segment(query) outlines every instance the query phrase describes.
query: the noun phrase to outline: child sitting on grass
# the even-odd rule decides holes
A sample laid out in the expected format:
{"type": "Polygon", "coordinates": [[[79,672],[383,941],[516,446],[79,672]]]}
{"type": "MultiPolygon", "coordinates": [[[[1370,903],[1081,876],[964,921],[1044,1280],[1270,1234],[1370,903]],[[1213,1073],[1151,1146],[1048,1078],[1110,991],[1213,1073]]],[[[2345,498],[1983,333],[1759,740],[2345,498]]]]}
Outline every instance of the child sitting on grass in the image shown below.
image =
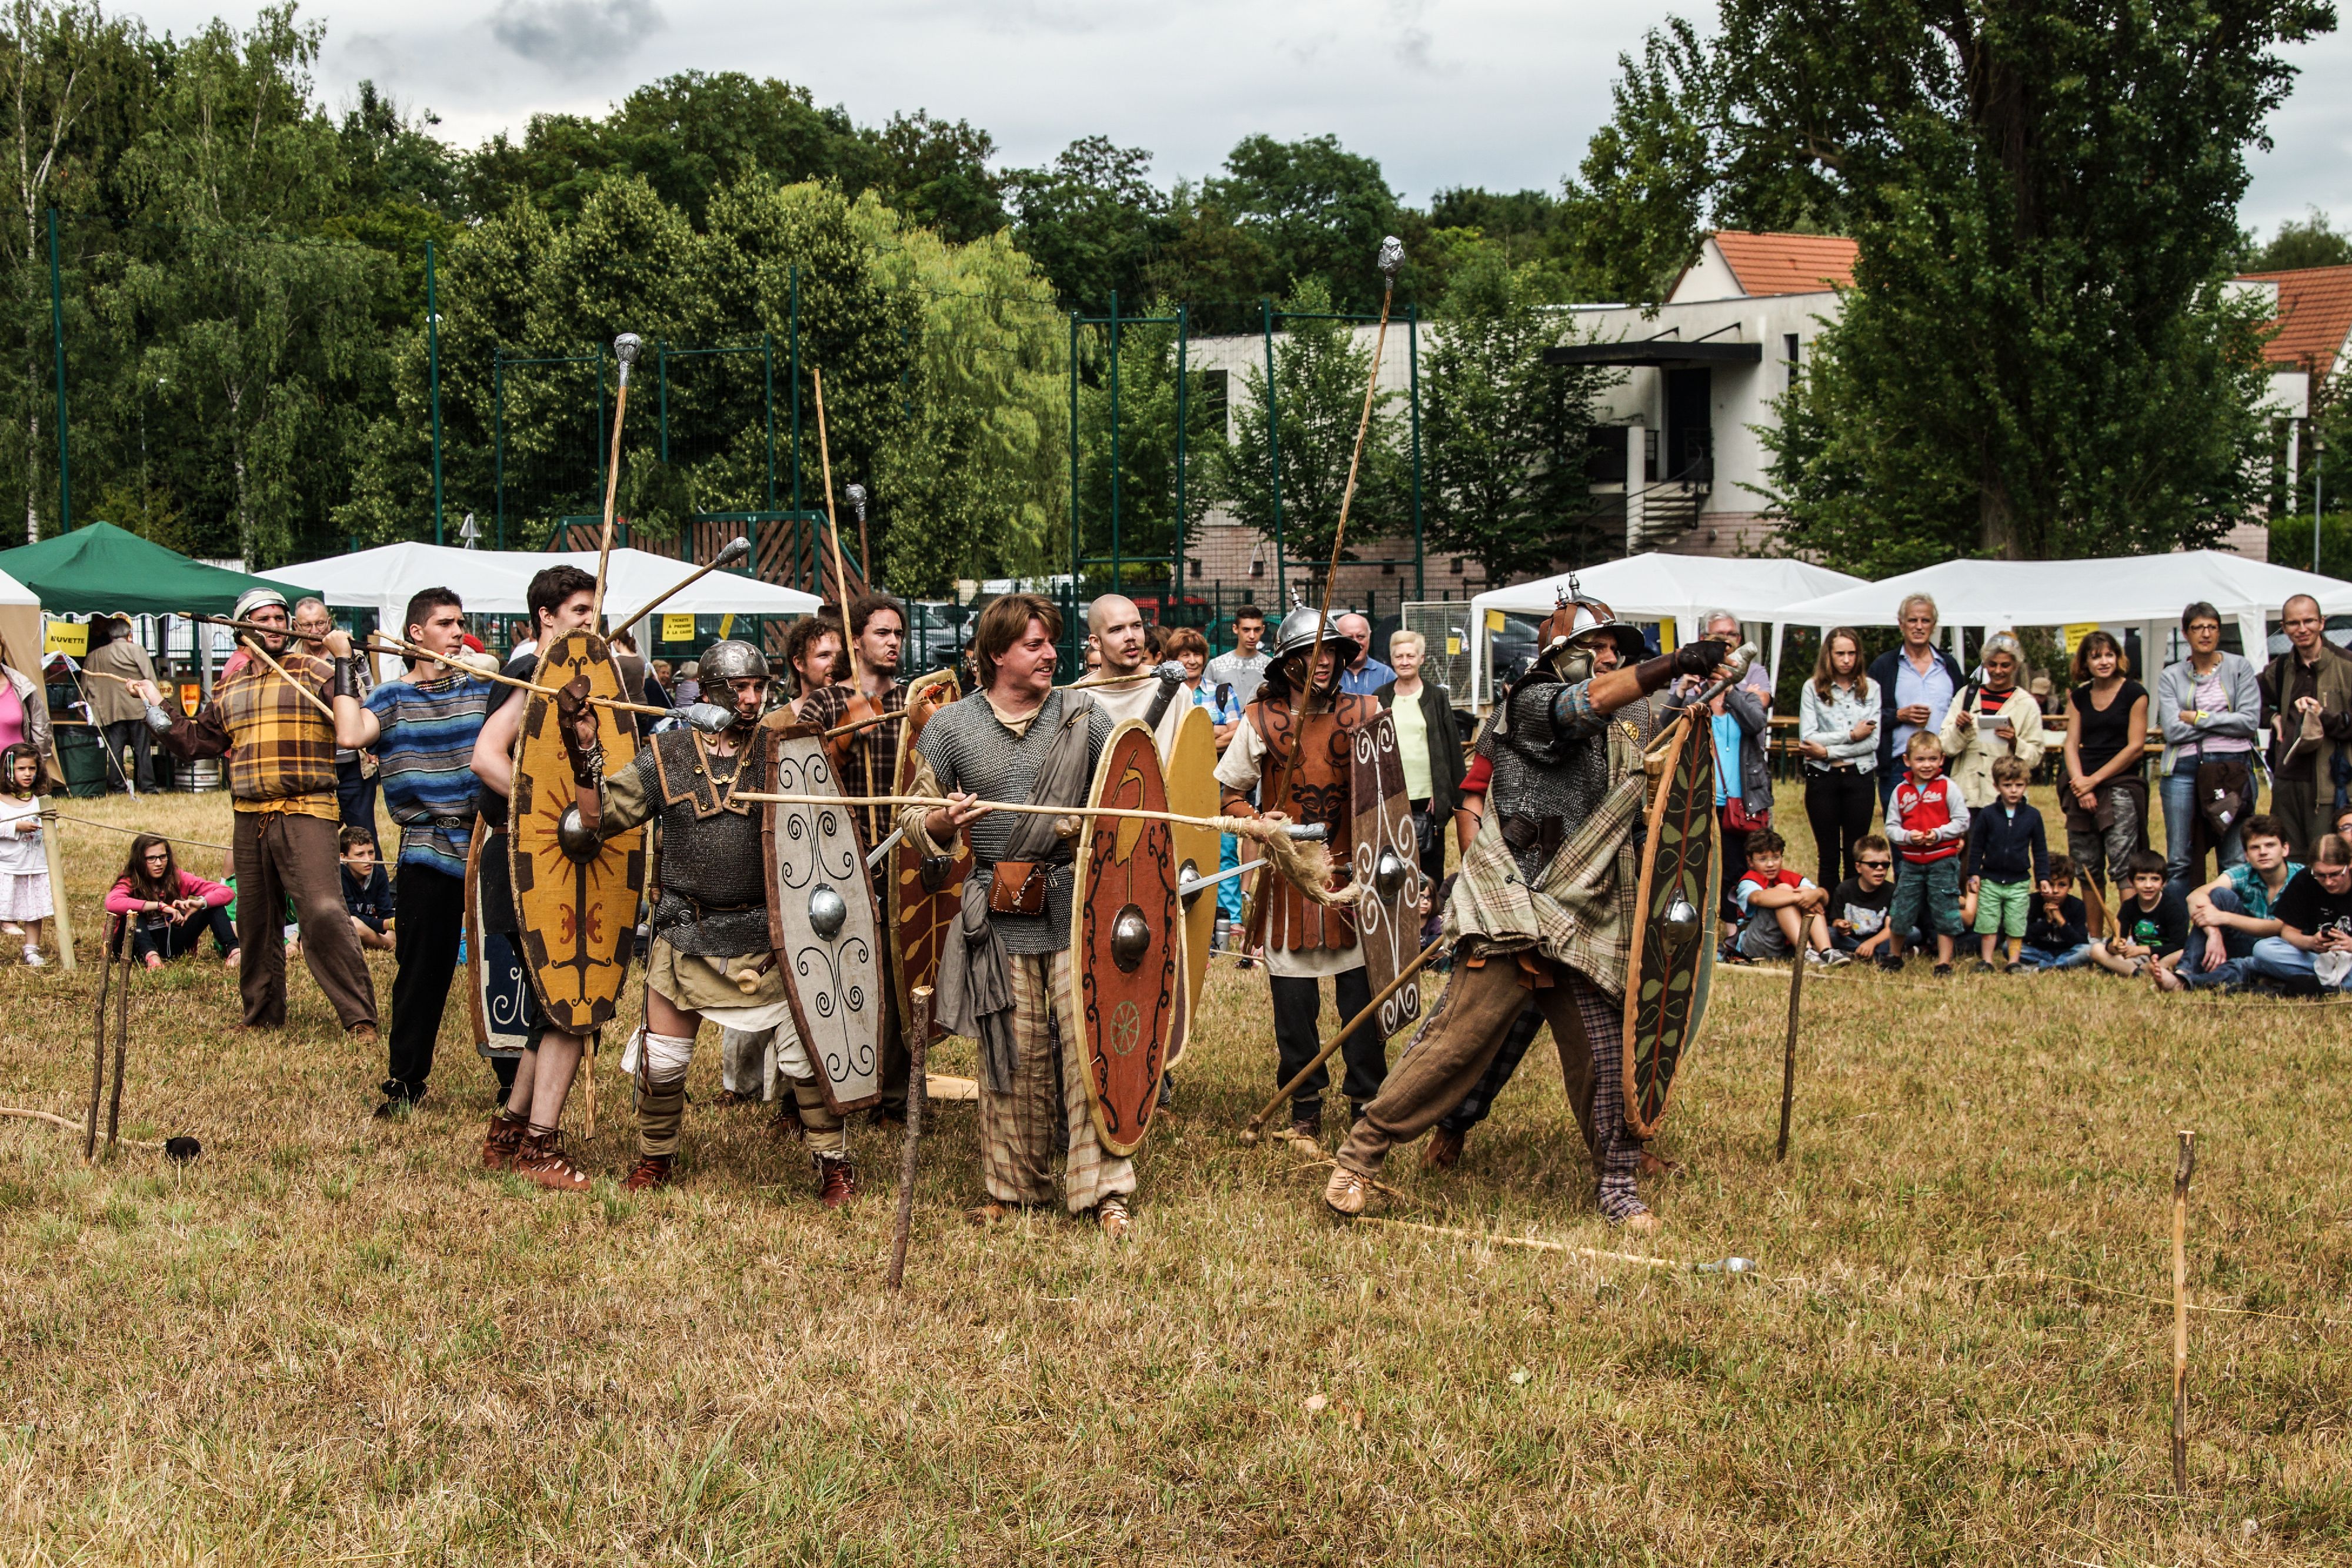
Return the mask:
{"type": "Polygon", "coordinates": [[[362,949],[389,950],[395,945],[390,931],[394,916],[394,897],[388,876],[376,860],[376,847],[372,835],[362,826],[346,826],[340,834],[342,894],[362,949]]]}
{"type": "Polygon", "coordinates": [[[2006,972],[2023,973],[2021,956],[2032,888],[2048,878],[2049,858],[2043,822],[2038,809],[2025,801],[2029,770],[2020,757],[2006,755],[1995,758],[1990,768],[1997,798],[1979,813],[1969,841],[1969,886],[1977,901],[1973,927],[1979,939],[1979,972],[1992,973],[1997,942],[2006,938],[2006,972]]]}
{"type": "Polygon", "coordinates": [[[1733,898],[1744,919],[1736,941],[1739,955],[1751,959],[1790,958],[1801,945],[1808,962],[1833,966],[1850,962],[1848,955],[1835,949],[1822,911],[1827,901],[1826,892],[1784,866],[1785,842],[1778,833],[1767,827],[1751,833],[1747,843],[1748,868],[1733,898]]]}
{"type": "Polygon", "coordinates": [[[1943,775],[1944,753],[1938,738],[1924,730],[1912,735],[1906,748],[1907,773],[1889,795],[1885,836],[1901,855],[1891,915],[1893,957],[1900,961],[1906,931],[1933,930],[1936,936],[1936,974],[1949,975],[1955,939],[1963,929],[1960,910],[1960,861],[1969,830],[1969,813],[1956,784],[1943,775]]]}
{"type": "Polygon", "coordinates": [[[2258,813],[2242,819],[2240,837],[2246,859],[2225,869],[2210,882],[2189,890],[2186,901],[2191,927],[2181,963],[2171,975],[2156,974],[2157,984],[2167,991],[2204,986],[2236,987],[2250,978],[2250,962],[2257,941],[2278,935],[2282,927],[2273,907],[2303,865],[2289,859],[2284,824],[2273,815],[2258,813]]]}
{"type": "Polygon", "coordinates": [[[43,923],[55,912],[39,815],[39,793],[42,766],[39,752],[30,744],[17,742],[0,752],[0,919],[24,927],[23,962],[29,967],[45,967],[47,961],[40,950],[43,923]]]}
{"type": "Polygon", "coordinates": [[[2072,858],[2062,854],[2050,857],[2047,877],[2038,883],[2028,910],[2024,938],[2018,958],[2027,968],[2035,970],[2076,968],[2090,963],[2086,908],[2083,900],[2071,894],[2075,872],[2072,858]]]}
{"type": "Polygon", "coordinates": [[[1855,840],[1853,848],[1855,875],[1841,883],[1832,897],[1827,912],[1833,941],[1839,950],[1858,958],[1899,966],[1899,960],[1890,957],[1894,933],[1889,919],[1893,892],[1894,851],[1885,837],[1872,833],[1855,840]]]}
{"type": "Polygon", "coordinates": [[[2190,923],[2184,900],[2167,886],[2164,856],[2150,850],[2135,850],[2125,861],[2126,885],[2117,910],[2117,931],[2090,944],[2091,963],[2112,973],[2132,977],[2164,970],[2168,977],[2182,958],[2190,923]]]}

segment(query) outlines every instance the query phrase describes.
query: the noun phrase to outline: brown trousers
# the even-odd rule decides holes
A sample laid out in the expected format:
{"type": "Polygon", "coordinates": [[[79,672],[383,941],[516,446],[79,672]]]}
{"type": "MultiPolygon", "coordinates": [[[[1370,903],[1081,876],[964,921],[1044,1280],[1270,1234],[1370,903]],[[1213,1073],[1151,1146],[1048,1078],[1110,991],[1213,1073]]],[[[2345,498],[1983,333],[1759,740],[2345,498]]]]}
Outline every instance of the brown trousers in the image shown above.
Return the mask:
{"type": "Polygon", "coordinates": [[[286,961],[281,929],[289,900],[300,929],[303,959],[345,1029],[378,1022],[371,976],[341,893],[338,837],[341,823],[301,815],[239,812],[235,815],[232,849],[237,886],[236,930],[242,952],[240,984],[246,1026],[278,1028],[286,1022],[286,961]]]}
{"type": "Polygon", "coordinates": [[[1532,1001],[1544,1014],[1559,1057],[1568,1100],[1574,1107],[1588,1149],[1594,1146],[1595,1079],[1592,1055],[1571,991],[1572,978],[1563,968],[1536,959],[1559,983],[1530,990],[1517,957],[1496,953],[1475,968],[1465,960],[1457,963],[1435,1010],[1424,1021],[1406,1052],[1391,1066],[1377,1097],[1357,1121],[1337,1157],[1339,1163],[1361,1174],[1377,1173],[1391,1145],[1412,1142],[1459,1105],[1479,1083],[1523,1009],[1532,1001]]]}

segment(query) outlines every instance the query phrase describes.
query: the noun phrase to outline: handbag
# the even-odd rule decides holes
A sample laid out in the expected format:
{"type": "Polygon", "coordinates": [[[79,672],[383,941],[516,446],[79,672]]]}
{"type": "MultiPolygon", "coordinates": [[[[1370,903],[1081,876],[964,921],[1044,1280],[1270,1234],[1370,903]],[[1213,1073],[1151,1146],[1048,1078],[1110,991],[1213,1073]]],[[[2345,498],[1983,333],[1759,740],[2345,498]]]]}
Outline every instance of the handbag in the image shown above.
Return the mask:
{"type": "Polygon", "coordinates": [[[1724,826],[1727,830],[1745,833],[1763,830],[1770,826],[1771,810],[1769,806],[1759,813],[1748,810],[1743,797],[1727,797],[1722,808],[1724,826]]]}

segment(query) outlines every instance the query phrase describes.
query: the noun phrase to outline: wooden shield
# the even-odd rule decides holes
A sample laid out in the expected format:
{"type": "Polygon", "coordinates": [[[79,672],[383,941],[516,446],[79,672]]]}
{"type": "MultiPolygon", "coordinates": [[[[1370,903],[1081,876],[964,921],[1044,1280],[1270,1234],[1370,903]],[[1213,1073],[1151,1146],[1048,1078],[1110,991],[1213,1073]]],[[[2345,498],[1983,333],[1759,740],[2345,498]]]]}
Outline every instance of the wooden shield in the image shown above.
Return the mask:
{"type": "MultiPolygon", "coordinates": [[[[1213,720],[1208,709],[1193,705],[1178,722],[1173,745],[1167,757],[1167,794],[1171,811],[1206,817],[1216,814],[1221,790],[1213,773],[1217,763],[1213,720]]],[[[1219,888],[1212,887],[1192,896],[1182,911],[1182,984],[1178,993],[1179,1015],[1173,1025],[1168,1066],[1173,1068],[1184,1053],[1208,964],[1216,920],[1219,888]]],[[[1212,828],[1171,825],[1171,838],[1179,878],[1214,875],[1220,865],[1222,836],[1212,828]]]]}
{"type": "MultiPolygon", "coordinates": [[[[1097,1133],[1108,1152],[1124,1157],[1141,1144],[1155,1107],[1178,1003],[1181,934],[1175,858],[1170,824],[1133,818],[1085,817],[1076,857],[1071,968],[1097,1133]]],[[[1168,811],[1167,789],[1152,732],[1138,720],[1119,722],[1102,752],[1090,795],[1090,805],[1150,811],[1168,811]]]]}
{"type": "MultiPolygon", "coordinates": [[[[514,756],[509,850],[524,965],[551,1026],[576,1035],[589,1034],[613,1016],[628,969],[641,895],[646,882],[646,829],[642,826],[614,836],[578,859],[566,851],[560,830],[566,813],[576,805],[577,795],[552,698],[529,693],[514,756]]],[[[602,637],[584,630],[567,634],[541,652],[535,682],[551,689],[584,676],[593,695],[622,698],[623,679],[602,637]]],[[[596,710],[607,773],[617,771],[635,758],[639,743],[630,717],[602,707],[596,710]]]]}
{"type": "MultiPolygon", "coordinates": [[[[785,981],[794,1021],[829,1110],[844,1114],[878,1102],[885,983],[879,919],[852,808],[766,804],[763,830],[772,942],[785,981]]],[[[771,738],[771,775],[775,794],[837,796],[844,793],[823,742],[814,731],[779,732],[771,738]]]]}
{"type": "Polygon", "coordinates": [[[480,866],[488,830],[478,824],[469,842],[464,886],[463,941],[467,966],[469,1016],[478,1051],[485,1057],[515,1058],[527,1047],[530,1030],[523,1018],[529,983],[526,968],[511,936],[484,931],[479,889],[480,866]]]}
{"type": "MultiPolygon", "coordinates": [[[[1424,882],[1392,715],[1384,711],[1354,730],[1351,762],[1352,880],[1367,889],[1354,908],[1357,933],[1364,952],[1367,982],[1374,996],[1381,994],[1418,953],[1424,882]]],[[[1423,1007],[1418,975],[1402,984],[1378,1008],[1377,1026],[1383,1037],[1393,1036],[1419,1018],[1423,1007]]]]}
{"type": "MultiPolygon", "coordinates": [[[[968,846],[959,842],[956,856],[943,867],[927,868],[920,847],[903,839],[890,850],[885,884],[891,935],[890,960],[901,1027],[913,1016],[911,992],[915,987],[934,985],[944,947],[960,917],[963,888],[973,863],[968,846]]],[[[907,712],[893,794],[908,795],[917,762],[914,745],[924,723],[937,708],[957,699],[954,671],[940,669],[910,682],[906,692],[907,712]]],[[[932,1039],[945,1037],[934,1022],[932,1039]]]]}
{"type": "Polygon", "coordinates": [[[1715,931],[1721,862],[1714,805],[1715,755],[1712,731],[1704,710],[1687,710],[1654,743],[1653,757],[1664,754],[1651,795],[1638,888],[1625,1000],[1624,1099],[1626,1125],[1638,1138],[1654,1137],[1664,1117],[1678,1068],[1696,1043],[1706,1010],[1717,954],[1715,931]]]}

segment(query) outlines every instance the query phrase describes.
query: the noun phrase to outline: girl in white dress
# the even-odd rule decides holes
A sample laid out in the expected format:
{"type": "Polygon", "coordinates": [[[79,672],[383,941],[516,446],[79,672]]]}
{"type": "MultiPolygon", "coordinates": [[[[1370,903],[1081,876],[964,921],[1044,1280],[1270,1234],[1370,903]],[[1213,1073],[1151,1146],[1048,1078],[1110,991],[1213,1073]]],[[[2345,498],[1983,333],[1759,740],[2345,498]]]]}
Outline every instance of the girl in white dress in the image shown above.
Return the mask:
{"type": "Polygon", "coordinates": [[[43,923],[54,911],[39,816],[38,790],[42,769],[39,754],[31,745],[19,742],[0,751],[0,920],[23,925],[26,936],[22,956],[26,964],[38,968],[47,964],[39,948],[43,923]]]}

